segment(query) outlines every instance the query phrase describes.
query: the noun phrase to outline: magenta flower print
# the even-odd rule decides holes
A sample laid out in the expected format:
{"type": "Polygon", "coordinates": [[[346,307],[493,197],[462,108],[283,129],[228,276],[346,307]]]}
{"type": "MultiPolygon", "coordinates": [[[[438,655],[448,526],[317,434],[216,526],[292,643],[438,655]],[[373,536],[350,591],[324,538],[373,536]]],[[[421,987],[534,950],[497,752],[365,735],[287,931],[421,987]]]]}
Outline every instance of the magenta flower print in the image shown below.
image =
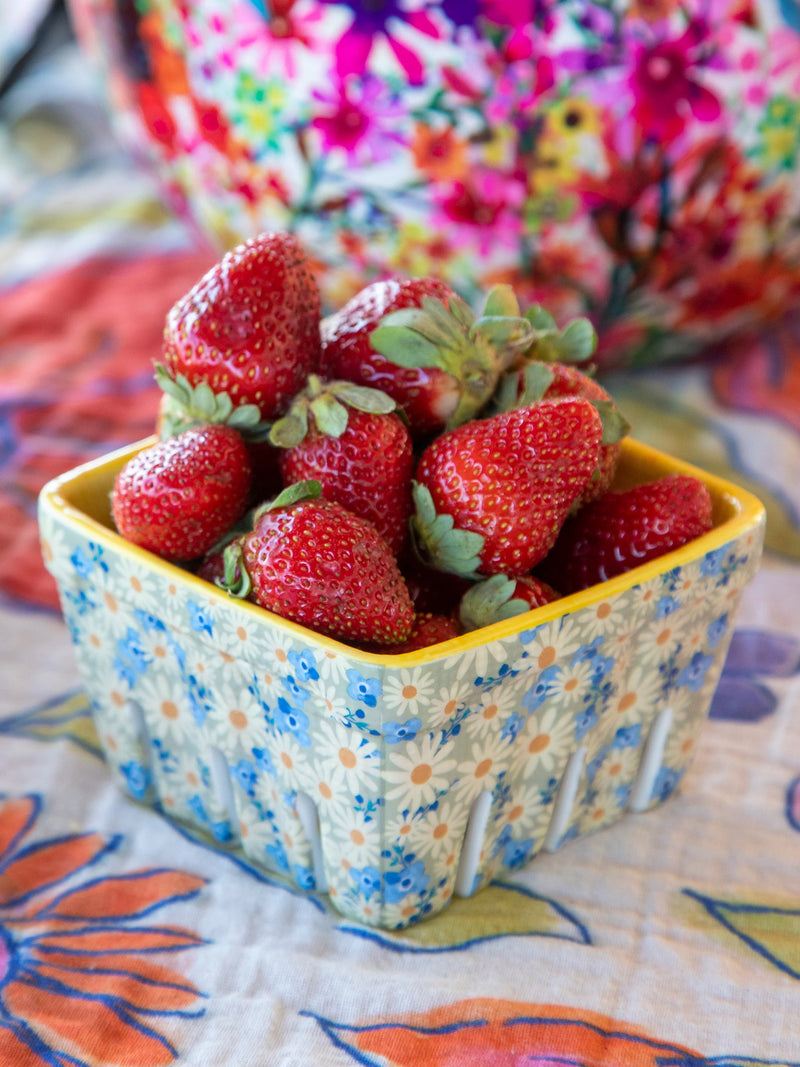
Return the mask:
{"type": "Polygon", "coordinates": [[[442,216],[441,222],[459,222],[458,240],[453,242],[455,247],[476,247],[481,255],[487,254],[493,247],[501,245],[516,245],[520,239],[522,228],[522,217],[519,209],[525,197],[525,184],[515,178],[490,171],[475,170],[468,182],[451,182],[438,198],[438,206],[442,216]]]}
{"type": "MultiPolygon", "coordinates": [[[[424,65],[418,53],[402,39],[402,25],[436,40],[440,35],[440,30],[425,9],[409,10],[397,0],[351,0],[345,6],[353,11],[353,21],[336,44],[335,53],[337,73],[341,76],[364,73],[374,46],[379,39],[384,38],[391,49],[411,85],[422,85],[424,80],[424,65]]],[[[327,4],[333,0],[322,0],[327,4]]]]}
{"type": "Polygon", "coordinates": [[[710,57],[703,52],[708,46],[705,29],[700,23],[692,23],[680,37],[651,45],[633,44],[633,64],[628,83],[634,97],[634,115],[639,125],[653,137],[669,142],[678,138],[692,118],[702,123],[710,123],[720,118],[722,110],[718,97],[698,79],[699,68],[708,62],[710,57]]]}
{"type": "Polygon", "coordinates": [[[378,163],[391,157],[393,147],[402,142],[402,137],[392,126],[397,126],[404,115],[404,110],[381,81],[368,77],[359,83],[352,79],[338,84],[330,93],[316,91],[313,95],[324,107],[311,122],[320,135],[324,153],[337,148],[345,151],[349,163],[378,163]]]}

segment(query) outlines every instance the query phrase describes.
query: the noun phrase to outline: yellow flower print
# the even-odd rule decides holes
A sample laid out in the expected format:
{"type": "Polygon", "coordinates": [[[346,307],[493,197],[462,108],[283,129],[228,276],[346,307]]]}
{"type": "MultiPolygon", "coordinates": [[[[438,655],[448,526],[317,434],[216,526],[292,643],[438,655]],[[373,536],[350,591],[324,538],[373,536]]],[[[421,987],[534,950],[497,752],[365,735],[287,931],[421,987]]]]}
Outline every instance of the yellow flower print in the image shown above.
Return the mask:
{"type": "Polygon", "coordinates": [[[570,140],[587,135],[597,136],[600,131],[600,113],[598,108],[586,99],[575,97],[558,101],[548,109],[546,119],[546,131],[552,137],[565,140],[570,140]]]}

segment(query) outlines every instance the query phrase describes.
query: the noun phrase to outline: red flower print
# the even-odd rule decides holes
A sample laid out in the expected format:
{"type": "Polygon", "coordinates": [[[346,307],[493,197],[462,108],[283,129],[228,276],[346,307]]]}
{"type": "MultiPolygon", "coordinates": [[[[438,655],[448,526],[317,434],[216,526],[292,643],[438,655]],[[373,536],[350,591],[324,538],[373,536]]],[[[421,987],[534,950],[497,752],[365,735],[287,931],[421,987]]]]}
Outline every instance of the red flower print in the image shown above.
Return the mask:
{"type": "Polygon", "coordinates": [[[205,883],[202,879],[176,870],[152,869],[76,882],[79,877],[115,849],[119,839],[106,840],[94,833],[77,834],[26,844],[40,811],[40,799],[29,796],[16,799],[0,798],[0,1063],[23,1067],[101,1067],[124,1062],[132,1067],[158,1067],[172,1063],[178,1054],[152,1019],[185,1015],[202,994],[178,972],[152,960],[154,955],[177,952],[204,944],[193,932],[180,927],[137,923],[169,903],[193,897],[205,883]]]}
{"type": "Polygon", "coordinates": [[[633,47],[634,61],[628,84],[634,96],[634,115],[640,127],[663,141],[672,141],[681,135],[691,115],[700,122],[712,122],[719,118],[722,111],[719,99],[697,79],[697,70],[709,60],[703,52],[708,51],[707,28],[698,22],[692,22],[679,38],[661,41],[653,46],[635,43],[633,47]]]}

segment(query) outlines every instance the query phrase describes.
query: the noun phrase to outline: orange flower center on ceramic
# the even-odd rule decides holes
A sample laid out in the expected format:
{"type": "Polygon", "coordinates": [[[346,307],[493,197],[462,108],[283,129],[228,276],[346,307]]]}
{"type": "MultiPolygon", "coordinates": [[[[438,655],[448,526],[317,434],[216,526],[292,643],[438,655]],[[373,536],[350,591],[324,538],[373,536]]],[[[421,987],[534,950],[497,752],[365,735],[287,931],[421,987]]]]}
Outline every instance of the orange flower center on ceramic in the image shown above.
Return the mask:
{"type": "Polygon", "coordinates": [[[168,701],[164,701],[161,706],[161,712],[164,717],[170,720],[174,720],[178,718],[179,714],[179,710],[175,703],[168,701]]]}
{"type": "Polygon", "coordinates": [[[619,712],[624,712],[626,711],[635,704],[637,697],[636,692],[629,692],[621,697],[618,707],[619,712]]]}
{"type": "Polygon", "coordinates": [[[318,782],[318,788],[319,792],[323,797],[328,800],[332,798],[332,791],[329,785],[323,781],[318,782]]]}
{"type": "Polygon", "coordinates": [[[409,700],[414,699],[417,695],[417,688],[412,685],[405,685],[402,690],[402,695],[404,699],[409,700]]]}
{"type": "Polygon", "coordinates": [[[412,782],[416,785],[421,785],[427,783],[432,774],[432,769],[430,765],[426,764],[418,764],[412,771],[410,776],[412,782]]]}
{"type": "Polygon", "coordinates": [[[529,742],[528,751],[533,754],[540,752],[547,748],[550,742],[550,735],[546,733],[540,733],[529,742]]]}
{"type": "Polygon", "coordinates": [[[448,830],[448,823],[441,823],[434,828],[432,835],[434,839],[439,840],[443,838],[447,834],[448,830]]]}
{"type": "Polygon", "coordinates": [[[487,774],[491,767],[493,762],[492,759],[487,757],[479,763],[475,769],[474,776],[477,778],[482,778],[487,774]]]}
{"type": "Polygon", "coordinates": [[[350,838],[353,843],[357,846],[363,846],[365,842],[364,836],[362,832],[354,828],[350,833],[350,838]]]}
{"type": "Polygon", "coordinates": [[[357,758],[353,751],[347,747],[341,747],[338,754],[340,762],[345,768],[350,769],[354,768],[357,762],[357,758]]]}
{"type": "Polygon", "coordinates": [[[228,717],[231,724],[235,729],[243,730],[248,724],[247,716],[240,709],[232,709],[229,713],[228,717]]]}
{"type": "Polygon", "coordinates": [[[556,649],[552,646],[548,646],[540,652],[537,662],[540,668],[543,669],[553,664],[556,658],[556,649]]]}

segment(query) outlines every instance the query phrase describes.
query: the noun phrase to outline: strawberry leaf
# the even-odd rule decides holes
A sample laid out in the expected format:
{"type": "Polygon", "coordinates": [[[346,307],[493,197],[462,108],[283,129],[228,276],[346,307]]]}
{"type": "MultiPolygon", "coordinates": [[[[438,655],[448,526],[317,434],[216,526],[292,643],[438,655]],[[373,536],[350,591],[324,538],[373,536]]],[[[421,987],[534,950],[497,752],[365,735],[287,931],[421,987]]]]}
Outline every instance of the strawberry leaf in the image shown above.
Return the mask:
{"type": "Polygon", "coordinates": [[[599,413],[602,425],[602,434],[601,443],[605,445],[619,442],[631,432],[631,425],[618,409],[612,401],[600,400],[591,400],[593,404],[599,413]]]}
{"type": "Polygon", "coordinates": [[[561,360],[565,362],[583,362],[589,359],[595,351],[597,346],[597,335],[591,323],[585,318],[578,318],[569,323],[559,336],[557,341],[557,345],[561,360]]]}
{"type": "Polygon", "coordinates": [[[335,381],[328,384],[326,388],[331,394],[348,406],[366,413],[379,414],[388,414],[395,410],[397,405],[394,399],[381,390],[345,381],[335,381]]]}
{"type": "Polygon", "coordinates": [[[319,430],[330,437],[339,438],[345,432],[348,422],[348,415],[347,408],[329,393],[323,392],[311,401],[309,407],[319,430]]]}
{"type": "Polygon", "coordinates": [[[155,367],[155,379],[168,400],[162,409],[162,436],[172,436],[184,429],[203,424],[226,424],[237,430],[249,441],[265,440],[269,431],[269,424],[261,421],[261,414],[257,405],[246,404],[235,407],[231,398],[227,393],[215,393],[205,381],[193,387],[185,376],[180,374],[173,378],[163,364],[157,363],[155,367]]]}
{"type": "Polygon", "coordinates": [[[241,546],[238,542],[234,541],[224,549],[223,558],[223,575],[221,579],[217,579],[216,584],[231,596],[240,599],[246,599],[252,589],[252,583],[244,563],[241,546]]]}
{"type": "Polygon", "coordinates": [[[524,316],[537,332],[557,332],[557,325],[555,320],[551,314],[539,304],[535,304],[527,309],[524,316]]]}
{"type": "Polygon", "coordinates": [[[487,296],[481,318],[504,317],[519,318],[520,314],[519,303],[512,287],[506,284],[500,284],[491,288],[487,296]]]}
{"type": "Polygon", "coordinates": [[[435,569],[467,577],[476,577],[481,563],[479,554],[485,540],[483,536],[475,532],[455,528],[452,516],[437,513],[433,499],[427,487],[414,481],[412,489],[416,512],[411,520],[412,532],[425,557],[435,569]]]}
{"type": "Polygon", "coordinates": [[[275,510],[281,507],[288,507],[307,499],[316,499],[320,497],[322,492],[321,482],[312,479],[295,483],[285,488],[270,502],[259,509],[259,513],[265,510],[275,510]]]}
{"type": "Polygon", "coordinates": [[[436,345],[412,328],[401,324],[387,323],[387,320],[403,313],[397,312],[387,317],[370,335],[370,342],[374,350],[393,363],[406,368],[423,368],[437,365],[439,351],[436,345]]]}
{"type": "Polygon", "coordinates": [[[450,297],[448,304],[448,309],[462,327],[468,329],[475,320],[475,315],[470,306],[461,298],[456,295],[450,297]]]}
{"type": "Polygon", "coordinates": [[[287,414],[274,423],[269,433],[269,442],[277,447],[286,449],[296,447],[305,437],[308,429],[307,406],[298,405],[287,414]]]}
{"type": "Polygon", "coordinates": [[[512,597],[517,585],[516,580],[502,574],[497,574],[476,584],[463,595],[459,607],[459,617],[463,627],[470,631],[531,611],[531,606],[525,599],[512,597]]]}

